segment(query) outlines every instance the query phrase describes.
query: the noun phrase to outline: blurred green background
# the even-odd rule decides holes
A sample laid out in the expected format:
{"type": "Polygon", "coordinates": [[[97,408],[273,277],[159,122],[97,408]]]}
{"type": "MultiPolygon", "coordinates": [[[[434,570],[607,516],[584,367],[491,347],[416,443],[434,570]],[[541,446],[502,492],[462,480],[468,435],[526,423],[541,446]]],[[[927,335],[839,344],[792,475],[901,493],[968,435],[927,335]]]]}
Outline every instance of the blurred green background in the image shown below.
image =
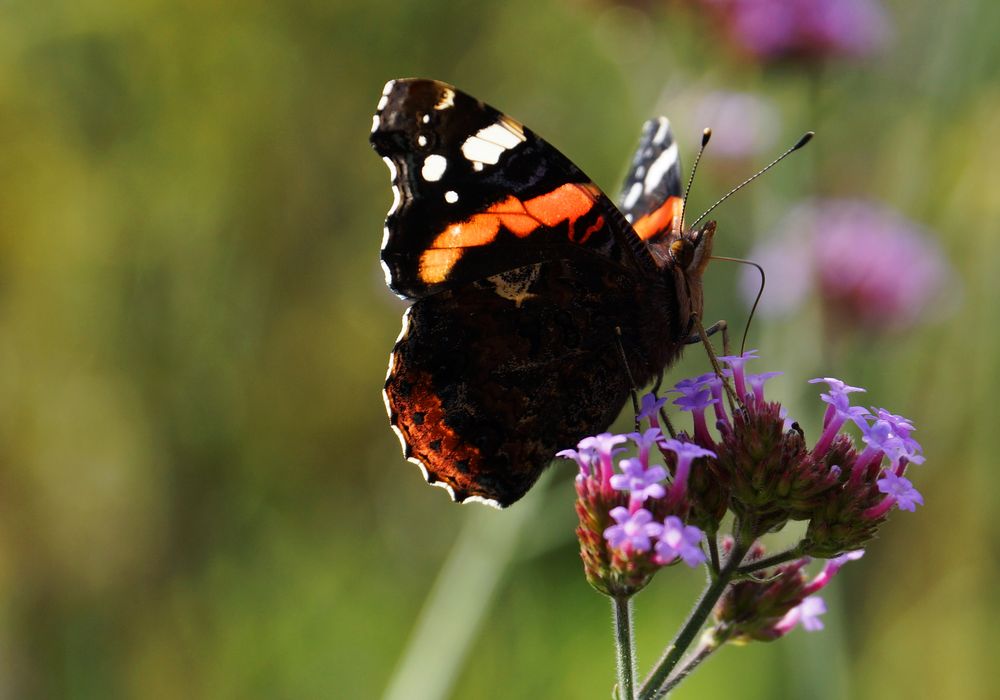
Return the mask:
{"type": "MultiPolygon", "coordinates": [[[[682,3],[614,4],[595,0],[244,2],[81,1],[40,3],[9,0],[0,5],[0,697],[308,698],[433,697],[608,697],[614,673],[609,605],[584,582],[576,551],[569,466],[506,512],[452,504],[402,459],[379,393],[403,305],[384,288],[377,258],[383,218],[391,200],[386,169],[366,143],[373,109],[388,78],[423,75],[451,82],[519,118],[554,143],[610,192],[616,191],[644,118],[669,113],[688,164],[703,124],[690,106],[704,90],[740,90],[768,100],[778,118],[768,150],[736,162],[708,153],[691,201],[697,211],[807,128],[819,132],[814,144],[719,210],[718,254],[744,255],[794,203],[811,196],[859,196],[884,203],[934,231],[957,273],[950,313],[893,335],[856,334],[823,353],[812,312],[754,325],[750,346],[761,348],[761,368],[787,371],[774,388],[815,432],[819,404],[803,380],[823,373],[870,387],[867,399],[915,419],[928,463],[912,474],[928,505],[893,517],[864,560],[847,568],[832,589],[826,632],[720,652],[677,693],[685,698],[986,698],[997,697],[999,484],[995,444],[1000,383],[1000,144],[1000,5],[989,0],[891,2],[886,7],[893,35],[880,51],[863,59],[769,65],[739,55],[697,9],[682,3]]],[[[637,617],[640,669],[647,669],[689,608],[702,582],[700,573],[670,569],[639,597],[637,617]]],[[[744,320],[736,267],[718,262],[708,272],[707,316],[744,320]]],[[[706,370],[704,354],[691,350],[672,378],[706,370]]]]}

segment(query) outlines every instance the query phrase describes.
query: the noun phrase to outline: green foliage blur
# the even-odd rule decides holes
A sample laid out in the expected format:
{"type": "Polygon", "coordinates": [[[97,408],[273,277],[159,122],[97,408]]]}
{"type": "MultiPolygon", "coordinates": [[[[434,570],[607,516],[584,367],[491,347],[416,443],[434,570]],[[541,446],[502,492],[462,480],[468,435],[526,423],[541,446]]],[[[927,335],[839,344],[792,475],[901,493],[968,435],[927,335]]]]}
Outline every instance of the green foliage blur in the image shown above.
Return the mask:
{"type": "MultiPolygon", "coordinates": [[[[995,444],[1000,384],[1000,140],[1000,6],[990,0],[890,2],[893,38],[879,55],[807,69],[763,67],[734,55],[708,23],[682,3],[615,4],[596,0],[515,0],[505,3],[326,0],[219,2],[11,0],[0,4],[0,696],[21,698],[375,698],[402,681],[387,698],[608,698],[614,675],[608,603],[586,585],[576,550],[569,465],[505,513],[452,504],[402,459],[379,392],[403,305],[385,289],[377,260],[383,218],[391,200],[387,172],[367,143],[372,113],[386,79],[420,75],[450,82],[521,119],[560,148],[605,188],[615,193],[644,118],[669,113],[689,165],[702,128],[683,101],[702,90],[741,90],[771,99],[781,117],[774,152],[809,128],[819,133],[810,147],[719,210],[718,254],[743,255],[794,203],[811,196],[863,196],[886,204],[935,231],[960,280],[951,314],[887,337],[852,337],[826,353],[810,315],[754,325],[749,346],[761,348],[761,368],[787,371],[773,391],[799,409],[807,432],[818,426],[819,408],[804,379],[827,374],[869,387],[868,399],[914,419],[928,462],[911,474],[928,505],[893,517],[864,560],[847,568],[833,588],[826,632],[722,651],[677,692],[683,698],[996,698],[1000,484],[995,444]],[[431,616],[420,612],[434,591],[447,593],[431,616]]],[[[698,573],[670,569],[636,600],[640,671],[648,670],[704,583],[698,573]]],[[[698,212],[771,153],[738,164],[714,158],[710,147],[691,200],[698,212]]],[[[708,271],[707,316],[743,321],[734,266],[718,262],[708,271]]],[[[705,356],[693,348],[671,378],[706,370],[705,356]]]]}

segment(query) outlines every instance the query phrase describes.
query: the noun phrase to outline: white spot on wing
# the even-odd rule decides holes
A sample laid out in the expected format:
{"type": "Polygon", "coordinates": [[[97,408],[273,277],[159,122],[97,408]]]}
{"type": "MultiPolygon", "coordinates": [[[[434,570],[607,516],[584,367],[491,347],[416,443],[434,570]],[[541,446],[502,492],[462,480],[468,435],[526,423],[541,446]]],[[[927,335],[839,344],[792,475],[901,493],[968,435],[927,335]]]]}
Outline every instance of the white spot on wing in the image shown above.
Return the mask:
{"type": "Polygon", "coordinates": [[[670,126],[669,120],[665,117],[661,117],[657,120],[659,125],[656,133],[653,139],[653,144],[659,145],[663,143],[667,136],[670,126]]]}
{"type": "Polygon", "coordinates": [[[458,194],[454,191],[450,190],[445,192],[444,199],[449,203],[455,203],[459,200],[458,194]]]}
{"type": "Polygon", "coordinates": [[[637,202],[643,190],[643,184],[640,182],[635,182],[630,188],[623,202],[624,208],[629,209],[633,207],[637,202]]]}
{"type": "Polygon", "coordinates": [[[418,135],[417,140],[418,146],[422,147],[427,145],[427,140],[426,136],[422,135],[418,135]]]}
{"type": "Polygon", "coordinates": [[[388,95],[391,91],[396,81],[394,80],[389,80],[385,85],[382,92],[383,95],[388,95]]]}
{"type": "Polygon", "coordinates": [[[421,171],[421,175],[425,181],[434,182],[440,180],[447,167],[447,158],[437,154],[432,154],[425,158],[421,171]]]}
{"type": "Polygon", "coordinates": [[[379,128],[380,122],[378,114],[374,114],[372,118],[372,124],[371,133],[373,133],[379,128]]]}
{"type": "Polygon", "coordinates": [[[644,179],[644,189],[646,193],[652,192],[656,189],[670,169],[676,165],[678,158],[678,151],[677,144],[673,143],[670,147],[663,151],[649,167],[649,171],[644,179]]]}
{"type": "Polygon", "coordinates": [[[431,118],[429,114],[424,114],[421,119],[422,123],[426,124],[430,123],[431,118]]]}
{"type": "Polygon", "coordinates": [[[382,111],[388,103],[388,94],[383,94],[379,101],[377,105],[377,111],[382,111]]]}
{"type": "Polygon", "coordinates": [[[520,125],[510,120],[502,120],[480,130],[474,135],[468,137],[461,147],[462,152],[466,158],[474,163],[481,163],[495,165],[504,151],[512,149],[526,140],[520,125]]]}

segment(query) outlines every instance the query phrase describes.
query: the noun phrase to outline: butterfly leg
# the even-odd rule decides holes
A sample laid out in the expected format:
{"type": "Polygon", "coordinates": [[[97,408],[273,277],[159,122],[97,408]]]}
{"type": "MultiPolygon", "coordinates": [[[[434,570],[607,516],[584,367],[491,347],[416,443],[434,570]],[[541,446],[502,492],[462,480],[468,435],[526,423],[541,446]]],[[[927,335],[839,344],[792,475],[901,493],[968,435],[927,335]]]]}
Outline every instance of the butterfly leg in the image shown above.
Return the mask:
{"type": "MultiPolygon", "coordinates": [[[[716,322],[704,330],[706,336],[711,337],[720,331],[722,335],[724,355],[730,354],[730,350],[728,330],[728,324],[724,319],[716,322]]],[[[698,344],[703,341],[699,333],[696,332],[689,335],[685,340],[685,344],[698,344]]]]}
{"type": "Polygon", "coordinates": [[[731,409],[735,414],[736,406],[741,403],[730,383],[725,379],[718,361],[718,356],[709,339],[709,335],[721,331],[723,338],[724,349],[728,355],[728,338],[727,323],[723,320],[713,324],[708,330],[702,325],[700,317],[693,313],[691,318],[693,326],[697,329],[697,333],[688,336],[687,342],[691,343],[700,341],[705,347],[715,374],[721,379],[727,395],[731,409]]]}
{"type": "Polygon", "coordinates": [[[638,392],[634,379],[628,364],[627,358],[622,341],[622,336],[621,327],[615,326],[615,341],[621,357],[625,371],[629,381],[630,395],[634,411],[634,423],[636,432],[640,431],[638,392]]]}

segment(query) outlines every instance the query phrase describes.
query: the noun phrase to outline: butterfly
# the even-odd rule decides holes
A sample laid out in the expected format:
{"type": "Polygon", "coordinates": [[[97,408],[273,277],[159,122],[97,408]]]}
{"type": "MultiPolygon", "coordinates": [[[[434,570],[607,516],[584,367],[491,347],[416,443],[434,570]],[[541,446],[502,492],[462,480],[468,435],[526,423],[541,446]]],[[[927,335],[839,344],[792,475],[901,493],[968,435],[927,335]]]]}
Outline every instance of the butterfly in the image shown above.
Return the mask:
{"type": "Polygon", "coordinates": [[[702,276],[711,254],[715,221],[687,231],[681,222],[683,198],[678,150],[666,117],[646,122],[617,207],[575,164],[521,123],[448,84],[428,79],[400,79],[387,82],[373,118],[370,142],[389,168],[394,199],[385,222],[380,258],[389,288],[411,302],[391,354],[384,391],[387,412],[407,458],[420,466],[428,483],[445,487],[456,502],[479,500],[502,508],[522,498],[557,452],[607,428],[618,415],[633,389],[661,376],[680,353],[703,309],[702,276]]]}

